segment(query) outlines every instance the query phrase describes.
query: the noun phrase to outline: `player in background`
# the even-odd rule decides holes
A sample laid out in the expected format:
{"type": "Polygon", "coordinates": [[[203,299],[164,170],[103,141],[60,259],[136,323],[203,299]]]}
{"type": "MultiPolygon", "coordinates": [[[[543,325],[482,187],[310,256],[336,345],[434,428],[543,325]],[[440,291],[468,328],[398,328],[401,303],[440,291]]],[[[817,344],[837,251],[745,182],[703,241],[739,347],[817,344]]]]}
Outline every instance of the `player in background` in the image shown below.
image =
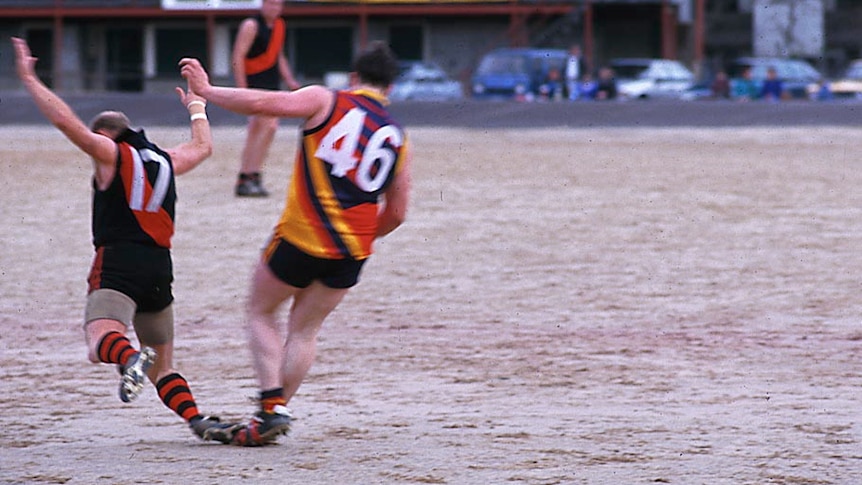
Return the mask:
{"type": "MultiPolygon", "coordinates": [[[[278,90],[282,79],[290,90],[298,89],[301,85],[295,80],[284,52],[285,31],[286,27],[285,22],[280,16],[283,5],[283,0],[263,0],[259,15],[245,19],[240,25],[233,47],[232,62],[236,87],[278,90]]],[[[278,127],[278,117],[263,115],[251,115],[248,120],[246,141],[241,155],[241,165],[235,188],[236,196],[265,197],[268,193],[263,186],[261,171],[278,127]]]]}
{"type": "Polygon", "coordinates": [[[153,382],[163,403],[187,422],[195,434],[205,440],[230,441],[236,426],[200,414],[186,380],[173,367],[173,343],[174,329],[171,285],[173,280],[170,246],[174,228],[175,184],[174,175],[188,172],[211,155],[212,141],[203,98],[190,91],[176,88],[181,103],[189,109],[192,140],[165,151],[148,140],[143,131],[132,130],[125,114],[115,111],[105,111],[97,115],[88,128],[64,101],[40,81],[35,72],[36,59],[24,40],[12,37],[18,77],[43,115],[94,162],[92,232],[96,252],[88,280],[89,286],[85,314],[84,332],[90,362],[118,365],[122,374],[119,393],[122,401],[129,402],[139,396],[147,377],[153,382]],[[133,325],[142,349],[137,351],[126,336],[127,328],[133,325]]]}
{"type": "Polygon", "coordinates": [[[246,310],[250,347],[260,390],[259,409],[251,421],[234,435],[234,445],[252,446],[270,443],[289,430],[291,418],[286,406],[303,381],[315,358],[317,336],[325,319],[358,281],[361,269],[372,252],[373,241],[395,230],[405,220],[411,188],[411,154],[406,133],[387,111],[387,95],[398,72],[398,63],[386,44],[375,43],[355,60],[349,90],[335,91],[319,85],[306,86],[292,93],[212,86],[198,59],[181,59],[181,72],[193,90],[217,105],[237,113],[304,119],[286,205],[253,275],[246,310]],[[292,299],[286,326],[276,321],[280,306],[292,299]]]}

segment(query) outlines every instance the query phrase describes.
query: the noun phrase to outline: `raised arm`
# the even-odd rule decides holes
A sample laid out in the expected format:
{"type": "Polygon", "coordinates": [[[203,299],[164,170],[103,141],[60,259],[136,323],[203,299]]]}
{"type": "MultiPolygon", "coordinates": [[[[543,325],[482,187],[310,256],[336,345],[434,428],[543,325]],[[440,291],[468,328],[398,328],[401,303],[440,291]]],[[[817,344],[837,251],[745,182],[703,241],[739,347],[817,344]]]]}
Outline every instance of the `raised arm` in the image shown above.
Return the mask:
{"type": "Polygon", "coordinates": [[[189,88],[209,101],[225,109],[244,115],[262,115],[291,118],[307,118],[306,125],[315,125],[323,121],[333,106],[335,99],[335,93],[320,85],[307,86],[293,92],[211,86],[207,73],[197,59],[185,58],[180,61],[182,75],[189,82],[189,88]]]}
{"type": "Polygon", "coordinates": [[[172,159],[175,174],[180,175],[193,169],[212,154],[212,138],[210,125],[206,113],[206,102],[204,98],[195,94],[190,88],[187,92],[177,86],[176,91],[180,97],[180,101],[189,111],[192,140],[167,150],[172,159]]]}
{"type": "Polygon", "coordinates": [[[64,101],[47,87],[38,77],[35,72],[35,65],[38,59],[33,57],[25,40],[13,36],[12,41],[15,50],[17,75],[39,109],[47,119],[65,135],[73,144],[93,158],[96,164],[105,167],[113,167],[116,162],[117,150],[116,143],[106,136],[92,132],[64,101]]]}

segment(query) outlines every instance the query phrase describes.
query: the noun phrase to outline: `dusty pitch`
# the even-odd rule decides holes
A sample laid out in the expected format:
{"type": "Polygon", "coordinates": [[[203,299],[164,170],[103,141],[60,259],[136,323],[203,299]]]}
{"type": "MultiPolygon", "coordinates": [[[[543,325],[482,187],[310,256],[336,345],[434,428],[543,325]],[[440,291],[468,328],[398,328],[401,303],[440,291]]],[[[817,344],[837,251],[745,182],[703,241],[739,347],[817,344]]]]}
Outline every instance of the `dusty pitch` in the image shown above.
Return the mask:
{"type": "MultiPolygon", "coordinates": [[[[199,441],[149,388],[128,406],[118,401],[116,369],[87,363],[81,328],[86,277],[90,262],[90,163],[52,128],[5,126],[0,132],[2,259],[0,263],[0,483],[192,483],[509,484],[848,484],[862,476],[859,412],[862,399],[862,256],[862,176],[858,128],[474,129],[416,128],[410,131],[415,147],[415,197],[407,224],[379,243],[359,285],[323,326],[317,363],[290,406],[297,418],[293,431],[275,447],[244,449],[199,441]]],[[[178,180],[179,201],[174,253],[177,332],[176,365],[188,379],[202,412],[244,420],[252,411],[256,387],[243,331],[242,308],[251,267],[280,210],[294,149],[295,126],[283,126],[268,162],[265,180],[274,198],[240,201],[231,194],[244,127],[216,127],[214,157],[178,180]]],[[[149,137],[169,146],[187,137],[186,128],[150,128],[149,137]]]]}

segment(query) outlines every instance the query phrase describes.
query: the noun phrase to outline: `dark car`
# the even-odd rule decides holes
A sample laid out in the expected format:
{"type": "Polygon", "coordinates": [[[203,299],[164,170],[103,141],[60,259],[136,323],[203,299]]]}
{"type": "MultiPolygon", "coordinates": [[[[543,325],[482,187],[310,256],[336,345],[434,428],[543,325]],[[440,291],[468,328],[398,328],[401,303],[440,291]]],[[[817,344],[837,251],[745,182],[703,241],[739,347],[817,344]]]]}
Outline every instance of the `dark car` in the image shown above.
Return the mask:
{"type": "Polygon", "coordinates": [[[807,99],[810,85],[818,82],[822,77],[820,73],[806,61],[801,59],[768,57],[743,57],[733,61],[728,68],[728,72],[732,80],[739,80],[747,68],[751,68],[751,77],[758,89],[766,78],[769,68],[775,68],[777,76],[782,82],[786,95],[791,98],[798,99],[807,99]]]}
{"type": "Polygon", "coordinates": [[[546,82],[549,72],[553,69],[563,72],[568,55],[566,51],[562,49],[503,48],[492,51],[484,56],[480,62],[472,78],[472,94],[475,99],[503,99],[530,100],[539,95],[540,87],[546,82]]]}

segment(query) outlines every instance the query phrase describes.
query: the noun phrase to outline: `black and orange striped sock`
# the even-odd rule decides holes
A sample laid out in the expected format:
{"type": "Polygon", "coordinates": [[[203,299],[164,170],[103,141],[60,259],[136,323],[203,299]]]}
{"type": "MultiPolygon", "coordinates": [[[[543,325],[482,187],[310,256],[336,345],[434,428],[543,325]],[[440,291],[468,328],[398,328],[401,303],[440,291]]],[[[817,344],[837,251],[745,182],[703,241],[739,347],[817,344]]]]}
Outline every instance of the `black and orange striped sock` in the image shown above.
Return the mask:
{"type": "Polygon", "coordinates": [[[286,406],[286,400],[283,396],[283,388],[276,388],[260,392],[260,406],[262,411],[267,412],[273,412],[273,408],[278,405],[286,406]]]}
{"type": "Polygon", "coordinates": [[[131,345],[131,343],[128,338],[121,333],[116,331],[111,331],[104,336],[98,345],[97,352],[100,361],[105,363],[125,365],[129,358],[138,351],[131,345]]]}
{"type": "Polygon", "coordinates": [[[159,396],[166,406],[188,422],[199,416],[197,407],[187,381],[178,373],[173,373],[159,380],[156,386],[159,396]]]}

